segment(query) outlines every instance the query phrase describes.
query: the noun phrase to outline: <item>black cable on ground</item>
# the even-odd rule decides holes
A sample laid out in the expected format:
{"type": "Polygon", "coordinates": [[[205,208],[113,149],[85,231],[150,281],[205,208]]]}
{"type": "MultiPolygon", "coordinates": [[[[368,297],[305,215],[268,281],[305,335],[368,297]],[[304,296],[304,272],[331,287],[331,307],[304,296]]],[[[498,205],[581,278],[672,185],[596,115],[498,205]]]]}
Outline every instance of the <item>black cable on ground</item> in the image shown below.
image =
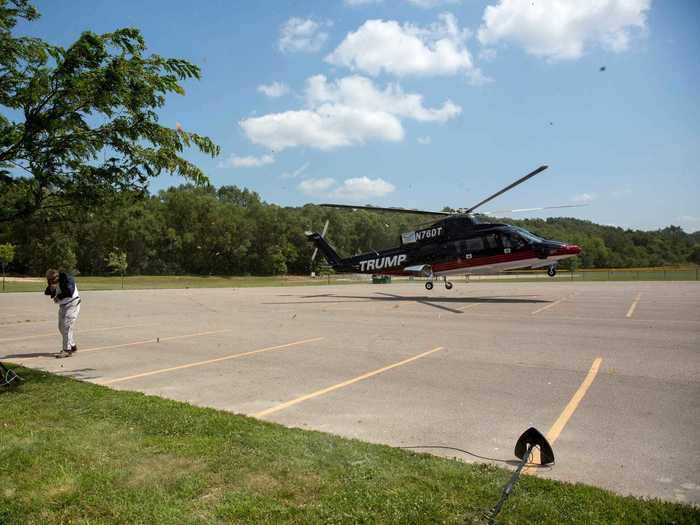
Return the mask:
{"type": "MultiPolygon", "coordinates": [[[[417,445],[413,446],[401,446],[395,448],[406,449],[441,449],[457,451],[476,458],[484,460],[512,465],[514,461],[505,459],[485,457],[469,451],[467,450],[449,446],[429,445],[417,445]]],[[[529,466],[538,467],[542,465],[534,463],[528,463],[524,466],[529,467],[529,466]]]]}

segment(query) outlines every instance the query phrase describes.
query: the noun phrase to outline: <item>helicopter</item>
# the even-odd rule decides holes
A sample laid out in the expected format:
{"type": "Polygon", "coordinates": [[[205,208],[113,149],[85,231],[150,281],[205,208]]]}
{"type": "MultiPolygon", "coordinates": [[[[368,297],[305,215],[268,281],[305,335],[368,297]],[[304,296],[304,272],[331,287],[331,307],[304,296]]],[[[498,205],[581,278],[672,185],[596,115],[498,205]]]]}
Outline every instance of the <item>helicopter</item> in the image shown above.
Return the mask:
{"type": "MultiPolygon", "coordinates": [[[[321,204],[320,206],[353,210],[362,209],[380,212],[425,215],[435,217],[427,226],[401,234],[401,246],[380,251],[375,251],[345,258],[341,258],[325,237],[328,226],[327,221],[322,232],[305,232],[307,239],[316,246],[312,258],[312,264],[319,250],[336,273],[348,273],[397,276],[415,276],[427,278],[425,285],[427,290],[433,290],[435,278],[442,278],[446,289],[451,290],[454,284],[448,280],[449,276],[500,272],[513,269],[534,268],[547,268],[548,276],[555,277],[558,261],[577,256],[582,251],[579,246],[558,241],[545,239],[517,226],[499,223],[482,223],[474,211],[483,205],[547,169],[548,165],[543,165],[473,206],[452,211],[436,211],[337,204],[321,204]]],[[[563,205],[509,211],[529,211],[554,208],[577,207],[582,205],[563,205]]]]}

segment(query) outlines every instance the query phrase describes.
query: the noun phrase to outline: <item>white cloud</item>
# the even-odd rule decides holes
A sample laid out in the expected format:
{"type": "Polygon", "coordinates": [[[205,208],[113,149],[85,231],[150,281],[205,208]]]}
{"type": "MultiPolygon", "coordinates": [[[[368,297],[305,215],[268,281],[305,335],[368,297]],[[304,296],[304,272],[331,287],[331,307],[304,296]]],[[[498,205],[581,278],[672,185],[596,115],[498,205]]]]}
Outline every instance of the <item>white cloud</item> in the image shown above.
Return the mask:
{"type": "Polygon", "coordinates": [[[321,178],[319,179],[308,179],[301,182],[298,187],[302,192],[308,195],[313,195],[317,196],[325,193],[332,187],[336,185],[336,181],[331,178],[321,178]]]}
{"type": "Polygon", "coordinates": [[[330,84],[324,75],[316,75],[307,80],[307,100],[310,106],[314,107],[323,104],[340,105],[364,110],[375,113],[385,112],[396,116],[410,118],[420,121],[436,121],[443,122],[455,117],[461,112],[461,108],[450,101],[446,101],[441,108],[427,108],[423,106],[423,96],[416,94],[405,94],[398,84],[390,84],[382,91],[378,90],[370,79],[357,75],[345,77],[330,84]]]}
{"type": "Polygon", "coordinates": [[[572,201],[579,203],[587,203],[596,200],[599,196],[595,193],[583,193],[575,195],[572,199],[572,201]]]}
{"type": "Polygon", "coordinates": [[[248,156],[242,158],[232,154],[224,161],[219,162],[218,167],[223,168],[234,167],[232,168],[255,167],[260,167],[274,163],[275,159],[272,155],[264,155],[260,157],[248,156]]]}
{"type": "Polygon", "coordinates": [[[384,1],[382,0],[344,0],[344,4],[347,6],[351,7],[362,6],[372,4],[376,4],[381,3],[384,1]]]}
{"type": "Polygon", "coordinates": [[[488,62],[493,61],[497,57],[497,53],[496,49],[492,48],[482,48],[479,52],[478,59],[482,62],[488,62]]]}
{"type": "Polygon", "coordinates": [[[652,0],[596,0],[576,1],[554,0],[500,0],[498,5],[486,7],[482,24],[478,32],[478,39],[484,46],[504,41],[513,42],[525,48],[528,53],[555,60],[580,58],[587,44],[597,44],[614,51],[623,51],[629,47],[632,29],[642,30],[646,29],[646,16],[652,0]]]}
{"type": "Polygon", "coordinates": [[[345,200],[360,201],[367,198],[377,197],[381,197],[395,191],[396,187],[392,184],[387,182],[380,178],[373,179],[363,176],[364,177],[346,179],[341,186],[335,189],[330,196],[339,199],[345,200]]]}
{"type": "Polygon", "coordinates": [[[361,143],[371,139],[397,142],[403,139],[403,129],[399,119],[389,113],[374,113],[344,106],[325,105],[313,110],[288,111],[283,113],[270,114],[244,120],[239,123],[248,137],[254,143],[264,145],[277,150],[299,146],[308,146],[324,150],[361,143]]]}
{"type": "Polygon", "coordinates": [[[409,118],[420,121],[434,121],[443,122],[455,117],[461,112],[461,108],[448,100],[440,108],[425,108],[420,95],[403,92],[398,85],[391,84],[382,91],[376,88],[371,80],[361,76],[353,76],[330,82],[322,74],[307,79],[306,98],[307,107],[301,110],[270,114],[241,120],[240,126],[252,142],[277,150],[299,146],[307,146],[325,150],[376,140],[395,142],[401,141],[405,134],[400,118],[409,118]]]}
{"type": "Polygon", "coordinates": [[[428,145],[432,143],[432,140],[430,136],[425,136],[423,137],[419,137],[417,138],[417,142],[422,145],[428,145]]]}
{"type": "Polygon", "coordinates": [[[298,185],[299,190],[308,195],[356,202],[368,199],[382,197],[396,190],[396,186],[380,178],[372,179],[365,176],[361,177],[347,179],[340,185],[332,178],[306,179],[298,185]]]}
{"type": "Polygon", "coordinates": [[[303,174],[308,168],[310,164],[311,163],[307,162],[302,165],[302,166],[290,173],[291,172],[284,172],[280,177],[288,179],[293,178],[297,178],[303,174]]]}
{"type": "Polygon", "coordinates": [[[279,47],[282,52],[315,52],[320,50],[325,43],[328,37],[328,33],[324,31],[324,28],[330,26],[331,22],[321,22],[310,19],[306,19],[291,17],[282,27],[279,42],[279,47]]]}
{"type": "Polygon", "coordinates": [[[283,96],[289,92],[289,87],[284,83],[278,82],[274,82],[268,85],[262,84],[257,87],[257,91],[264,94],[269,97],[273,97],[274,98],[283,96]]]}
{"type": "Polygon", "coordinates": [[[470,70],[473,66],[471,56],[465,45],[465,41],[469,35],[468,31],[460,29],[456,17],[448,12],[438,16],[439,21],[427,27],[420,27],[410,24],[400,24],[396,21],[368,20],[354,32],[349,33],[337,48],[324,59],[331,64],[365,72],[371,75],[379,75],[382,71],[398,76],[409,76],[451,75],[470,70]]]}
{"type": "Polygon", "coordinates": [[[461,3],[461,0],[407,0],[408,3],[416,7],[427,9],[449,5],[453,5],[461,3]]]}

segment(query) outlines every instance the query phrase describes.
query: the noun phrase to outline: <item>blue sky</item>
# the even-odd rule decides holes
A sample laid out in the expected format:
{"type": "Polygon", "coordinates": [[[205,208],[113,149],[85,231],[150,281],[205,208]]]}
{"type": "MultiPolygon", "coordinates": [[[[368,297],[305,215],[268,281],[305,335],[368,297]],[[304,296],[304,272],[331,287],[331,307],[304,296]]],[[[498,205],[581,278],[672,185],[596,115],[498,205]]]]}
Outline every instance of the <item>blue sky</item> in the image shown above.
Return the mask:
{"type": "MultiPolygon", "coordinates": [[[[258,191],[266,201],[284,205],[332,201],[433,209],[469,206],[543,163],[551,168],[485,208],[494,210],[586,202],[588,207],[570,209],[565,215],[645,230],[678,223],[688,231],[700,230],[700,112],[697,94],[700,81],[700,3],[692,0],[570,0],[411,0],[241,1],[123,0],[119,2],[73,0],[60,2],[37,1],[42,19],[19,27],[19,32],[39,36],[55,44],[68,45],[84,30],[103,32],[130,25],[141,29],[151,52],[189,59],[203,68],[202,81],[186,83],[186,97],[172,96],[160,114],[163,123],[208,135],[223,148],[221,158],[212,159],[189,153],[216,185],[233,184],[258,191]]],[[[151,185],[153,191],[181,181],[163,176],[151,185]]]]}

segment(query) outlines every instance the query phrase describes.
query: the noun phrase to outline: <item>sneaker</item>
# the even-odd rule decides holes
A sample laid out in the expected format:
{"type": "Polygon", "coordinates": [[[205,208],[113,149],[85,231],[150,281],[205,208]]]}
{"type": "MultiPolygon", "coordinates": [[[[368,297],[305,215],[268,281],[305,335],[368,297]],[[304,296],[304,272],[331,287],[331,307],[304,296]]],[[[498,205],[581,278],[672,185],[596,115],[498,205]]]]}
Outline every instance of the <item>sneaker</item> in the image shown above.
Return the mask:
{"type": "Polygon", "coordinates": [[[58,358],[63,358],[70,357],[72,354],[73,353],[67,350],[62,350],[62,351],[56,354],[55,357],[58,358]]]}
{"type": "Polygon", "coordinates": [[[76,352],[78,350],[77,345],[73,345],[70,350],[71,355],[72,354],[76,352]]]}

